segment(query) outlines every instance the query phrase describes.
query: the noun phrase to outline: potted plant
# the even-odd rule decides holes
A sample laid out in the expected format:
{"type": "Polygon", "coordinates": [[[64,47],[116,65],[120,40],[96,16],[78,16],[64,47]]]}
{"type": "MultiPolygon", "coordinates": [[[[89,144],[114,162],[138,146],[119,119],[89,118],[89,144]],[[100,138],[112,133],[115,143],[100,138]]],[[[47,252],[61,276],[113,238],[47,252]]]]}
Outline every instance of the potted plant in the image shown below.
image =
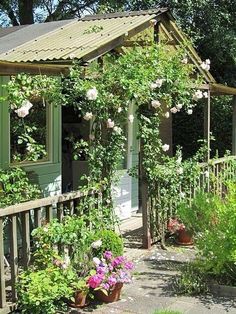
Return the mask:
{"type": "Polygon", "coordinates": [[[95,265],[95,269],[91,276],[88,278],[87,282],[90,288],[92,289],[96,299],[105,302],[114,302],[119,300],[123,284],[131,282],[131,271],[134,267],[134,264],[126,259],[124,256],[119,256],[114,258],[111,251],[105,251],[102,258],[100,259],[96,257],[93,260],[95,265]]]}
{"type": "Polygon", "coordinates": [[[190,230],[186,229],[185,225],[177,218],[170,218],[167,225],[167,229],[173,234],[175,234],[177,235],[176,239],[176,243],[182,245],[192,245],[193,243],[193,232],[190,230]]]}
{"type": "Polygon", "coordinates": [[[75,290],[74,297],[71,298],[69,302],[69,306],[75,308],[82,308],[88,305],[89,303],[89,286],[87,283],[87,278],[81,278],[71,284],[72,288],[75,290]]]}

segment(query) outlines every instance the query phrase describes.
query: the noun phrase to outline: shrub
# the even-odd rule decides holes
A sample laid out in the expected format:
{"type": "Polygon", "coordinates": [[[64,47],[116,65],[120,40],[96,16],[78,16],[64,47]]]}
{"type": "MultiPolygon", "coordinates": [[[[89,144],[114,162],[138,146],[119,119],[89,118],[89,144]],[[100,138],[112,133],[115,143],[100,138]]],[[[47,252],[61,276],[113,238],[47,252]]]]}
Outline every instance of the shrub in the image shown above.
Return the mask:
{"type": "Polygon", "coordinates": [[[63,302],[61,301],[62,297],[65,298],[70,298],[74,292],[68,283],[68,279],[70,279],[71,274],[67,271],[52,266],[43,270],[34,271],[32,270],[23,272],[19,277],[19,281],[17,285],[18,298],[19,302],[19,306],[23,313],[36,314],[52,314],[56,313],[58,307],[62,306],[63,302]]]}
{"type": "Polygon", "coordinates": [[[96,241],[101,240],[102,244],[97,248],[93,248],[93,255],[102,258],[103,252],[108,251],[112,251],[114,258],[123,254],[123,241],[120,236],[113,231],[111,230],[100,230],[102,231],[97,231],[94,236],[91,237],[91,244],[96,241]]]}

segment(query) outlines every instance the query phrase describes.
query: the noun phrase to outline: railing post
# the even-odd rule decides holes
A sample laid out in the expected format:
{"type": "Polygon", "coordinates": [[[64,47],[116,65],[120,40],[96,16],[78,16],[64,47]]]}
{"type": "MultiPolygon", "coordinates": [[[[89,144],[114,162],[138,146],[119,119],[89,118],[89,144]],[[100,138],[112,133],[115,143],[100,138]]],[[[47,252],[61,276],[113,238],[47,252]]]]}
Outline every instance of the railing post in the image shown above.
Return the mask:
{"type": "Polygon", "coordinates": [[[3,220],[4,219],[0,218],[0,309],[5,307],[6,303],[6,293],[5,288],[6,290],[5,283],[5,277],[4,260],[4,242],[3,237],[4,233],[3,226],[3,220]]]}
{"type": "Polygon", "coordinates": [[[10,229],[10,255],[11,275],[11,279],[12,293],[12,297],[13,301],[16,301],[17,297],[16,290],[16,286],[15,288],[18,272],[18,254],[17,235],[17,217],[18,216],[14,215],[11,217],[9,231],[10,229]]]}
{"type": "Polygon", "coordinates": [[[236,96],[233,96],[233,102],[232,104],[233,108],[232,125],[232,155],[236,155],[236,96]]]}

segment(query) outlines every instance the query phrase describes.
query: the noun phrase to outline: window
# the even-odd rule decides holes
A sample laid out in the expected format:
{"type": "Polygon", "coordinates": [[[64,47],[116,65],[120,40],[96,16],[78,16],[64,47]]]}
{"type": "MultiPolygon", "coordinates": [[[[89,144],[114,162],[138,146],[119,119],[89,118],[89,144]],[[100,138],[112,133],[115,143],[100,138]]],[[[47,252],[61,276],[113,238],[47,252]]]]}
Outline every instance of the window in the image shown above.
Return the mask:
{"type": "Polygon", "coordinates": [[[49,105],[44,104],[43,101],[38,99],[31,102],[25,101],[21,109],[15,110],[11,110],[10,117],[10,153],[11,163],[23,163],[43,161],[48,161],[49,159],[49,105]]]}

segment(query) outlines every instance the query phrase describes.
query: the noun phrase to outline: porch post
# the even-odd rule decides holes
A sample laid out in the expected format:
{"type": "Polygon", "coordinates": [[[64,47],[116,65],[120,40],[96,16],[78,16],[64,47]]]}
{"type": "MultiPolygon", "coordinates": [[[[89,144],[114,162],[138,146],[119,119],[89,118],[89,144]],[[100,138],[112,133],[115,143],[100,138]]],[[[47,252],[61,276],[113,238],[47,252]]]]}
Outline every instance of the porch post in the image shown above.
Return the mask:
{"type": "Polygon", "coordinates": [[[232,155],[236,155],[236,96],[233,96],[233,104],[232,102],[233,108],[232,125],[232,155]]]}
{"type": "Polygon", "coordinates": [[[207,142],[207,157],[206,155],[207,163],[210,159],[210,112],[211,106],[210,108],[211,97],[210,90],[208,90],[208,94],[207,103],[204,107],[204,137],[207,142]]]}
{"type": "Polygon", "coordinates": [[[143,238],[142,245],[143,243],[143,248],[148,249],[152,248],[151,247],[151,238],[149,222],[149,207],[148,190],[148,186],[146,178],[145,171],[143,167],[143,141],[141,138],[140,142],[139,163],[139,179],[140,195],[140,199],[139,206],[141,205],[142,214],[143,234],[143,238]]]}

